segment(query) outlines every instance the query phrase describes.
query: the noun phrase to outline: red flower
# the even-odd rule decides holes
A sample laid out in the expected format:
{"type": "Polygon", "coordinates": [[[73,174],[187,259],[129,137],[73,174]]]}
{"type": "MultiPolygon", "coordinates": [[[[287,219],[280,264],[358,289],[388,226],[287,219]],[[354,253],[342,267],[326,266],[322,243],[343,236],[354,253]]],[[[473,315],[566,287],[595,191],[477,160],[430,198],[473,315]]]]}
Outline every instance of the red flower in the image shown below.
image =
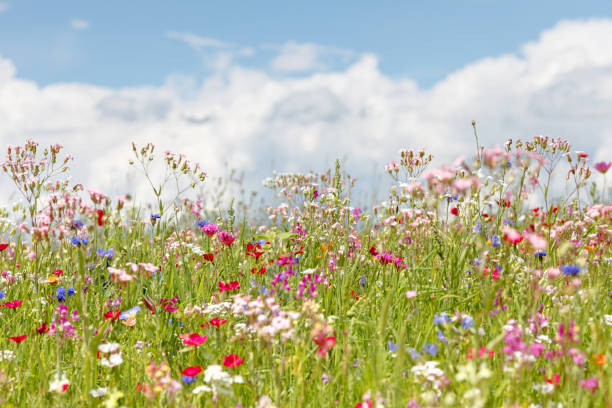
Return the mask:
{"type": "Polygon", "coordinates": [[[243,361],[238,355],[234,354],[230,354],[230,355],[225,356],[223,365],[230,368],[234,368],[244,363],[244,359],[243,361]]]}
{"type": "Polygon", "coordinates": [[[556,373],[549,378],[546,378],[546,382],[553,385],[559,385],[561,378],[560,374],[556,373]]]}
{"type": "Polygon", "coordinates": [[[27,337],[27,335],[26,334],[19,336],[11,337],[8,339],[16,343],[20,343],[26,339],[27,337]]]}
{"type": "Polygon", "coordinates": [[[183,370],[182,373],[185,376],[194,377],[198,375],[202,370],[202,367],[200,366],[196,366],[192,367],[188,367],[183,370]]]}
{"type": "Polygon", "coordinates": [[[59,276],[63,274],[63,270],[59,269],[53,272],[53,274],[57,276],[59,276]]]}
{"type": "Polygon", "coordinates": [[[22,305],[23,302],[19,300],[15,300],[15,301],[6,302],[5,301],[4,306],[8,308],[13,309],[17,308],[22,305]]]}
{"type": "Polygon", "coordinates": [[[203,254],[203,258],[207,261],[211,261],[211,263],[214,259],[214,255],[213,253],[209,253],[207,254],[203,254]]]}
{"type": "Polygon", "coordinates": [[[319,345],[317,352],[321,357],[325,357],[327,352],[333,348],[336,344],[336,338],[332,336],[319,340],[321,339],[313,339],[317,345],[319,345]]]}
{"type": "Polygon", "coordinates": [[[457,216],[459,216],[459,211],[457,207],[452,207],[450,211],[452,215],[457,216]]]}
{"type": "Polygon", "coordinates": [[[154,316],[155,313],[155,307],[152,300],[149,298],[145,296],[143,298],[143,302],[144,302],[146,306],[154,316]]]}
{"type": "Polygon", "coordinates": [[[0,243],[0,251],[3,251],[9,247],[9,244],[8,243],[4,244],[6,243],[0,243]]]}
{"type": "Polygon", "coordinates": [[[266,268],[265,267],[261,267],[258,271],[255,267],[250,270],[252,274],[256,274],[257,273],[262,275],[265,274],[266,270],[266,268]]]}
{"type": "Polygon", "coordinates": [[[188,334],[180,334],[179,336],[182,340],[184,344],[189,345],[196,346],[196,347],[202,344],[207,341],[207,336],[202,336],[196,333],[190,333],[188,334]]]}
{"type": "Polygon", "coordinates": [[[48,333],[49,329],[46,323],[44,322],[37,328],[37,332],[40,334],[48,333]]]}
{"type": "Polygon", "coordinates": [[[375,247],[373,245],[369,250],[370,254],[375,257],[379,255],[379,254],[375,247]]]}
{"type": "Polygon", "coordinates": [[[238,281],[231,281],[228,283],[221,281],[219,283],[219,290],[222,294],[222,292],[231,290],[240,289],[240,285],[238,281]]]}
{"type": "Polygon", "coordinates": [[[229,246],[234,242],[235,238],[235,236],[231,233],[226,231],[222,231],[217,234],[217,239],[218,237],[219,241],[228,246],[229,246]]]}
{"type": "Polygon", "coordinates": [[[260,256],[264,254],[264,252],[262,251],[258,251],[258,249],[260,250],[262,249],[260,244],[258,243],[256,244],[247,244],[247,250],[246,255],[249,256],[253,257],[257,260],[260,256]]]}
{"type": "Polygon", "coordinates": [[[209,324],[214,326],[219,327],[227,322],[227,320],[225,319],[214,318],[209,321],[209,324]]]}
{"type": "Polygon", "coordinates": [[[104,314],[105,319],[115,320],[120,316],[121,312],[120,310],[110,310],[104,314]]]}
{"type": "Polygon", "coordinates": [[[97,222],[98,226],[103,226],[104,224],[104,211],[102,210],[97,210],[97,216],[98,214],[97,222]]]}

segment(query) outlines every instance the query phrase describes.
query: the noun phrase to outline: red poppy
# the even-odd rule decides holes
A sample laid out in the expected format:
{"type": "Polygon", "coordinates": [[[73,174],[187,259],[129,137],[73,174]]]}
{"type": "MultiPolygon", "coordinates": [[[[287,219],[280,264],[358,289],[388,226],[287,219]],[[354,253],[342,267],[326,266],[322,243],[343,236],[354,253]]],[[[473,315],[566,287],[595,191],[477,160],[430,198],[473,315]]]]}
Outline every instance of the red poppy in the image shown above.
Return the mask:
{"type": "Polygon", "coordinates": [[[120,310],[110,310],[104,314],[105,319],[114,320],[115,320],[120,316],[121,312],[120,310]]]}
{"type": "Polygon", "coordinates": [[[214,326],[219,327],[227,322],[227,320],[226,319],[214,318],[208,322],[209,324],[214,326]]]}
{"type": "Polygon", "coordinates": [[[53,274],[57,276],[59,276],[63,274],[63,270],[59,269],[53,272],[53,274]]]}
{"type": "Polygon", "coordinates": [[[207,254],[203,254],[203,258],[207,261],[211,261],[211,263],[214,259],[214,255],[213,253],[209,253],[207,254]]]}
{"type": "Polygon", "coordinates": [[[16,301],[5,302],[4,305],[5,307],[13,309],[17,308],[22,305],[23,302],[19,300],[14,300],[16,301]]]}
{"type": "Polygon", "coordinates": [[[230,354],[230,355],[225,356],[223,365],[230,368],[234,368],[244,363],[244,359],[243,361],[238,355],[234,354],[230,354]]]}
{"type": "Polygon", "coordinates": [[[202,344],[207,341],[207,336],[203,336],[198,334],[199,333],[191,333],[187,334],[180,334],[179,336],[182,340],[184,344],[189,345],[196,346],[196,347],[202,344]]]}
{"type": "Polygon", "coordinates": [[[257,260],[260,256],[264,254],[264,252],[262,251],[258,251],[258,249],[260,250],[262,249],[260,243],[255,243],[257,244],[247,244],[247,250],[246,255],[249,256],[253,257],[257,260]]]}
{"type": "Polygon", "coordinates": [[[182,373],[185,376],[194,377],[198,375],[202,370],[202,367],[200,366],[196,366],[192,367],[188,367],[183,370],[182,373]]]}
{"type": "Polygon", "coordinates": [[[266,268],[265,267],[261,267],[258,271],[255,267],[250,270],[252,274],[257,274],[255,273],[261,274],[265,274],[266,270],[266,268]]]}
{"type": "Polygon", "coordinates": [[[49,329],[46,323],[44,322],[37,328],[37,332],[40,334],[48,333],[49,329]]]}
{"type": "Polygon", "coordinates": [[[336,338],[332,336],[321,339],[313,339],[313,340],[319,347],[317,351],[317,352],[321,357],[325,357],[327,352],[333,348],[336,344],[336,338]]]}
{"type": "Polygon", "coordinates": [[[459,211],[457,207],[452,207],[450,211],[452,215],[457,216],[459,216],[459,211]]]}
{"type": "Polygon", "coordinates": [[[375,247],[373,245],[369,250],[370,254],[375,257],[379,255],[379,254],[375,247]]]}
{"type": "Polygon", "coordinates": [[[222,294],[222,292],[231,290],[240,289],[240,285],[238,281],[231,281],[228,283],[221,281],[219,283],[219,290],[222,294]]]}
{"type": "Polygon", "coordinates": [[[104,217],[105,215],[103,210],[97,210],[97,216],[98,214],[97,222],[98,226],[103,226],[104,224],[104,217]]]}
{"type": "Polygon", "coordinates": [[[16,343],[20,343],[26,339],[27,337],[27,335],[26,334],[19,336],[11,337],[8,339],[16,343]]]}
{"type": "Polygon", "coordinates": [[[9,244],[7,243],[0,243],[0,251],[3,251],[9,247],[9,244]]]}

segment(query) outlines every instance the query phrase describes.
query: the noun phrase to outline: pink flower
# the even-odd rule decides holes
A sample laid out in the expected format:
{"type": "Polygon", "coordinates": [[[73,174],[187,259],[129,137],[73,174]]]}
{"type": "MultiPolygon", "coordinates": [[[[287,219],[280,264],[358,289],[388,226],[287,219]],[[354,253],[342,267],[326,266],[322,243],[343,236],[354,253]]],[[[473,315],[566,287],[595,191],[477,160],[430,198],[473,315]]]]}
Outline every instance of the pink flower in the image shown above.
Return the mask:
{"type": "Polygon", "coordinates": [[[217,237],[219,241],[228,246],[232,244],[235,240],[235,236],[234,235],[230,233],[225,231],[222,231],[218,233],[217,237]]]}
{"type": "Polygon", "coordinates": [[[516,244],[520,243],[523,239],[523,237],[519,232],[514,229],[510,227],[504,227],[503,231],[504,233],[504,240],[509,242],[512,244],[516,244]]]}
{"type": "Polygon", "coordinates": [[[226,356],[225,356],[223,365],[230,368],[234,368],[244,363],[244,360],[239,357],[238,355],[234,354],[230,354],[226,356]]]}
{"type": "Polygon", "coordinates": [[[198,334],[199,333],[191,333],[187,334],[180,334],[179,336],[182,340],[184,344],[189,345],[196,346],[196,347],[202,344],[207,341],[207,336],[203,336],[198,334]]]}
{"type": "Polygon", "coordinates": [[[599,162],[594,165],[594,168],[600,172],[600,173],[605,174],[612,166],[612,162],[599,162]]]}
{"type": "Polygon", "coordinates": [[[593,377],[582,380],[580,380],[580,386],[594,393],[595,391],[598,387],[598,380],[596,377],[593,377]]]}
{"type": "Polygon", "coordinates": [[[415,290],[410,290],[406,292],[406,295],[408,299],[413,298],[417,296],[417,291],[415,290]]]}
{"type": "Polygon", "coordinates": [[[219,228],[216,224],[210,223],[200,227],[200,230],[205,233],[208,237],[211,237],[215,235],[215,234],[219,229],[219,228]]]}

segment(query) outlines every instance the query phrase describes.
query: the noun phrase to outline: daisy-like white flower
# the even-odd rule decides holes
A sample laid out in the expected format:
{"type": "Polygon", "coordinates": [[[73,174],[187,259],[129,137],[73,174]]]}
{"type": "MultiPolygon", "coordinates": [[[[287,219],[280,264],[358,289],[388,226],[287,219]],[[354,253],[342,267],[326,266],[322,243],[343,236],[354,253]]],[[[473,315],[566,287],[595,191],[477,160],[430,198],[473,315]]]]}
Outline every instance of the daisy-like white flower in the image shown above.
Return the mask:
{"type": "Polygon", "coordinates": [[[120,345],[117,343],[103,343],[105,344],[101,344],[98,346],[98,350],[103,353],[112,353],[119,350],[120,345]]]}
{"type": "Polygon", "coordinates": [[[106,366],[107,367],[111,367],[111,368],[119,365],[123,363],[123,359],[122,358],[121,353],[113,353],[115,354],[111,354],[108,358],[104,358],[100,359],[100,365],[106,366]]]}
{"type": "Polygon", "coordinates": [[[90,390],[89,393],[92,397],[97,398],[104,396],[108,393],[109,389],[106,387],[98,387],[100,388],[90,390]]]}

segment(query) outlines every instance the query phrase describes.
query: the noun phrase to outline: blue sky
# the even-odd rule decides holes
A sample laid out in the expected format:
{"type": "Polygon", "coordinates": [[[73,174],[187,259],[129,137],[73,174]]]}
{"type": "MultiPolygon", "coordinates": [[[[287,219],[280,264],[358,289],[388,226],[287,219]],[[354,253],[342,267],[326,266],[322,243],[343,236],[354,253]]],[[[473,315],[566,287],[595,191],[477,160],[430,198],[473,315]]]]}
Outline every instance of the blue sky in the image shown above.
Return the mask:
{"type": "Polygon", "coordinates": [[[193,161],[200,161],[211,177],[224,177],[227,166],[245,173],[249,189],[261,190],[261,180],[275,172],[324,170],[340,157],[349,172],[373,185],[372,178],[385,178],[384,164],[396,158],[399,148],[424,148],[433,153],[435,166],[473,152],[472,118],[478,122],[481,143],[491,146],[503,144],[507,138],[526,139],[538,134],[569,139],[576,150],[591,152],[593,161],[612,159],[612,1],[503,1],[486,0],[401,2],[379,1],[240,2],[89,1],[58,1],[0,0],[0,145],[20,144],[30,137],[43,144],[60,143],[76,158],[72,165],[75,180],[90,188],[134,193],[138,183],[128,164],[132,140],[140,145],[153,141],[162,150],[187,153],[193,161]]]}
{"type": "MultiPolygon", "coordinates": [[[[11,59],[17,68],[19,76],[31,79],[42,85],[58,82],[83,82],[110,87],[162,84],[168,75],[175,73],[203,76],[210,70],[200,53],[168,36],[168,32],[189,33],[255,49],[254,55],[239,58],[243,66],[265,68],[273,48],[291,40],[300,43],[314,43],[352,51],[357,55],[368,52],[378,55],[380,71],[394,77],[409,77],[426,89],[454,70],[480,58],[517,51],[522,44],[537,37],[542,30],[551,27],[560,20],[612,16],[612,4],[609,0],[595,1],[503,1],[492,0],[420,1],[310,1],[306,2],[264,1],[255,2],[235,1],[212,2],[200,1],[54,1],[11,0],[2,2],[8,7],[0,16],[0,54],[11,59]],[[84,20],[88,28],[76,29],[70,23],[74,20],[84,20]]],[[[341,60],[325,68],[332,69],[347,63],[341,60]]]]}

